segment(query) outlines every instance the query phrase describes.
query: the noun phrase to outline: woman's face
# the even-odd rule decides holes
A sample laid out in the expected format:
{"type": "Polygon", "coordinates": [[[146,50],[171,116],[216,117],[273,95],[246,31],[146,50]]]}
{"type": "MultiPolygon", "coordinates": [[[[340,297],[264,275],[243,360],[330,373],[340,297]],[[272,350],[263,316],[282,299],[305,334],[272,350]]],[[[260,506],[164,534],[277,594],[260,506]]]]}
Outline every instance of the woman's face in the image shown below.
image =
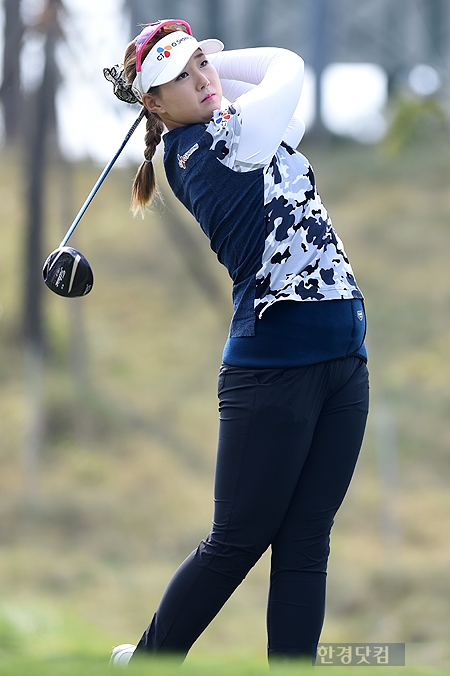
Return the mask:
{"type": "Polygon", "coordinates": [[[181,73],[174,80],[159,86],[157,94],[143,94],[143,104],[150,112],[157,113],[169,130],[182,126],[198,123],[207,123],[211,120],[213,111],[221,108],[222,89],[218,73],[199,48],[190,59],[181,73]]]}

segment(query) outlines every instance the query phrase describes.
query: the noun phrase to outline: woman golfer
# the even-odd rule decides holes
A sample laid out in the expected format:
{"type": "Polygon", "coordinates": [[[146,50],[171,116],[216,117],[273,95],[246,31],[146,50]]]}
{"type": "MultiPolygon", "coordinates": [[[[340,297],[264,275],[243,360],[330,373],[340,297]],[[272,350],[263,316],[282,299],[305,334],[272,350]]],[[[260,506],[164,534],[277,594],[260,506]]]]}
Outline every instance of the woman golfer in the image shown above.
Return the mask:
{"type": "Polygon", "coordinates": [[[364,301],[345,252],[316,189],[315,175],[307,159],[295,150],[305,130],[297,112],[305,67],[301,58],[287,49],[259,48],[225,51],[219,40],[195,40],[187,23],[170,19],[147,26],[127,48],[124,60],[125,75],[147,112],[145,159],[134,180],[132,203],[135,210],[144,209],[156,189],[151,161],[164,129],[164,168],[172,191],[197,220],[233,281],[233,314],[218,381],[220,416],[212,530],[175,572],[150,623],[136,647],[125,643],[113,650],[112,663],[127,662],[132,655],[178,654],[182,659],[263,553],[271,547],[270,585],[267,610],[268,658],[314,658],[324,618],[326,575],[332,522],[347,490],[361,446],[368,410],[364,301]]]}

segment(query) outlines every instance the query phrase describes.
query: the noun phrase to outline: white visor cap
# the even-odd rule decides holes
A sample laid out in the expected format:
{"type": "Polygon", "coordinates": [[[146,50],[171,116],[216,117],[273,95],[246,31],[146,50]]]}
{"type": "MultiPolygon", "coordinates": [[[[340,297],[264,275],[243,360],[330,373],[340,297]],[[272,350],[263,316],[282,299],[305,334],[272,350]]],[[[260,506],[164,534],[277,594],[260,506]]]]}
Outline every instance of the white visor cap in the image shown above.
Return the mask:
{"type": "Polygon", "coordinates": [[[224,44],[218,39],[209,39],[198,41],[183,31],[177,31],[166,35],[154,45],[142,63],[141,70],[135,77],[132,86],[134,92],[141,100],[143,95],[152,87],[164,84],[176,78],[182,71],[191,57],[197,49],[201,49],[205,55],[219,52],[224,49],[224,44]]]}

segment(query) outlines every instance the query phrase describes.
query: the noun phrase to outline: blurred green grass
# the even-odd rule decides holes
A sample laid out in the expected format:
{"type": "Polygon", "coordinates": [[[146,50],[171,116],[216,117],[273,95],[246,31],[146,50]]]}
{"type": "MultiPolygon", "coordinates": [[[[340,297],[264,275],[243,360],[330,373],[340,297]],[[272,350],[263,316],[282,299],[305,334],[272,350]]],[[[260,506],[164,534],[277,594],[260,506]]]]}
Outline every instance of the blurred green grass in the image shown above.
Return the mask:
{"type": "MultiPolygon", "coordinates": [[[[273,666],[269,669],[264,663],[255,659],[235,659],[225,656],[213,658],[195,659],[185,663],[182,667],[168,659],[157,659],[131,665],[125,672],[119,668],[112,670],[99,659],[73,658],[56,658],[39,661],[35,660],[17,659],[0,664],[4,676],[21,676],[25,674],[32,676],[78,676],[82,673],[86,676],[100,676],[113,673],[145,674],[149,676],[174,676],[182,673],[188,676],[230,676],[263,676],[270,673],[276,676],[306,676],[313,673],[311,666],[299,664],[273,666]]],[[[444,670],[435,668],[399,667],[378,667],[376,673],[380,676],[446,676],[444,670]]],[[[349,672],[347,667],[317,667],[314,671],[322,676],[343,676],[349,672]]],[[[364,668],[352,667],[350,672],[355,676],[361,676],[365,673],[364,668]]]]}
{"type": "MultiPolygon", "coordinates": [[[[212,515],[212,487],[217,426],[216,376],[231,309],[217,306],[201,293],[169,235],[166,219],[185,218],[166,194],[166,206],[155,208],[144,221],[130,217],[128,207],[131,170],[115,168],[87,212],[72,242],[89,258],[95,273],[94,291],[85,298],[68,302],[44,290],[48,341],[44,377],[44,440],[37,483],[38,500],[29,505],[22,465],[23,431],[26,418],[25,367],[19,331],[21,301],[24,208],[20,156],[4,151],[0,159],[0,347],[0,463],[0,655],[5,669],[40,669],[22,661],[33,657],[49,669],[82,669],[59,655],[84,655],[97,670],[113,644],[136,641],[147,624],[174,568],[208,531],[212,515]]],[[[444,658],[450,663],[449,557],[448,530],[450,515],[448,492],[450,425],[450,362],[447,357],[450,334],[450,277],[447,272],[450,243],[449,143],[446,135],[407,147],[399,155],[386,154],[382,148],[334,142],[328,147],[302,147],[315,168],[319,190],[345,245],[366,298],[372,397],[372,409],[359,467],[333,530],[327,613],[322,641],[442,642],[444,658]],[[382,499],[377,464],[377,410],[387,405],[394,415],[400,477],[394,506],[400,523],[399,542],[387,540],[381,526],[382,499]]],[[[237,661],[265,653],[265,611],[269,557],[265,555],[194,647],[188,662],[211,665],[214,655],[235,655],[237,661]]],[[[56,247],[69,224],[63,221],[62,169],[54,166],[49,175],[45,254],[56,247]]],[[[227,298],[231,287],[196,224],[185,222],[201,253],[201,259],[227,298]]],[[[76,212],[98,175],[98,167],[74,166],[72,214],[76,212]]]]}

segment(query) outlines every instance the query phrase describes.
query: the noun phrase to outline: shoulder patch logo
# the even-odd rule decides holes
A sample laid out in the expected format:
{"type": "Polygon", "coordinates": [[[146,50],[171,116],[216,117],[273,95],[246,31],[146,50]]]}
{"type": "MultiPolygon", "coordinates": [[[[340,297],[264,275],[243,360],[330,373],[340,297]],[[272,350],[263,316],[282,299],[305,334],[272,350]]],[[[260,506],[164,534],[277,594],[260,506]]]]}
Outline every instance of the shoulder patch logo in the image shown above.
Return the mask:
{"type": "Polygon", "coordinates": [[[199,149],[199,144],[197,143],[189,149],[183,156],[177,155],[178,163],[181,169],[186,169],[186,163],[187,161],[195,151],[199,149]]]}
{"type": "Polygon", "coordinates": [[[236,110],[231,104],[226,110],[219,111],[215,114],[214,121],[217,126],[222,129],[225,129],[229,120],[230,120],[232,115],[236,114],[236,110]]]}

